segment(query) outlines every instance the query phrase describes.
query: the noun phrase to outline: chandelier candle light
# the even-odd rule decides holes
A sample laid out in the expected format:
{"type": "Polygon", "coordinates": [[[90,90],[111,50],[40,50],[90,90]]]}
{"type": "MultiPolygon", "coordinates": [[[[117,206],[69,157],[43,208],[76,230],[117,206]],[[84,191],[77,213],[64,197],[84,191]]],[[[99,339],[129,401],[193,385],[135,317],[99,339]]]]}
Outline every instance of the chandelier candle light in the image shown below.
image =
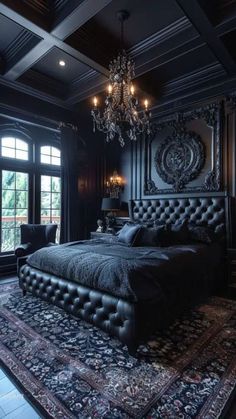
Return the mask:
{"type": "Polygon", "coordinates": [[[138,100],[134,97],[135,89],[132,80],[135,75],[134,66],[134,62],[127,54],[123,47],[123,33],[124,21],[128,19],[129,15],[128,11],[121,11],[117,13],[118,18],[121,23],[121,37],[122,49],[118,56],[110,62],[109,69],[109,82],[103,115],[102,116],[98,108],[98,99],[94,96],[93,103],[93,108],[91,112],[93,119],[93,131],[99,130],[106,134],[106,141],[109,142],[118,137],[121,146],[124,147],[126,139],[137,140],[137,135],[143,133],[150,134],[150,121],[151,113],[149,110],[149,104],[146,98],[143,104],[145,108],[140,118],[138,111],[138,100]]]}

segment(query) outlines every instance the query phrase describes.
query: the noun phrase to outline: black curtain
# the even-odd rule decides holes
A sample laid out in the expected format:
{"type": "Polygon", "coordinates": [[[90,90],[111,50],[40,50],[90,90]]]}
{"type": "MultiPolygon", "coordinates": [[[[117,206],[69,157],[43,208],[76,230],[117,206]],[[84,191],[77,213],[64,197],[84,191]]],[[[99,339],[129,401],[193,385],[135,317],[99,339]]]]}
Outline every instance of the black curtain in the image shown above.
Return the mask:
{"type": "Polygon", "coordinates": [[[62,159],[61,180],[61,233],[60,242],[63,243],[70,241],[75,241],[80,239],[80,225],[79,214],[81,211],[81,206],[79,200],[78,182],[79,174],[79,142],[80,142],[78,134],[75,127],[67,126],[61,126],[61,155],[62,159]]]}

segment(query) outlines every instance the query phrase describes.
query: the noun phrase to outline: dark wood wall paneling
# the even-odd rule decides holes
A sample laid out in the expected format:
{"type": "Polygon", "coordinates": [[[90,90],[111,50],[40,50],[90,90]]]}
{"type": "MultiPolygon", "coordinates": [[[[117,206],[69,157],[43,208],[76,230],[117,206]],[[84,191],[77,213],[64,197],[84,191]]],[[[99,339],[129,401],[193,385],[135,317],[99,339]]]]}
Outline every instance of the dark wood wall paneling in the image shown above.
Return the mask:
{"type": "Polygon", "coordinates": [[[167,116],[161,119],[156,118],[152,121],[154,125],[167,124],[162,131],[156,133],[150,162],[152,176],[156,186],[159,190],[152,193],[145,188],[145,178],[147,174],[147,169],[145,161],[147,154],[145,150],[145,138],[140,139],[136,142],[128,142],[123,149],[114,144],[109,144],[106,149],[113,150],[108,156],[110,173],[113,168],[118,168],[120,174],[126,179],[126,184],[120,200],[126,202],[130,199],[153,199],[161,197],[214,196],[219,195],[228,197],[230,207],[232,244],[236,246],[236,163],[235,146],[236,102],[236,96],[233,94],[226,97],[220,97],[210,101],[201,103],[197,105],[177,113],[172,110],[167,116]],[[176,120],[179,116],[186,117],[186,129],[199,134],[205,147],[205,162],[197,178],[186,184],[184,188],[177,191],[170,185],[165,184],[156,171],[154,159],[158,144],[173,133],[173,129],[168,126],[168,121],[176,120]],[[218,169],[218,181],[207,186],[207,175],[212,168],[218,169]],[[218,108],[215,115],[216,121],[210,121],[208,111],[214,107],[218,108]],[[213,159],[216,165],[213,168],[213,159]]]}
{"type": "MultiPolygon", "coordinates": [[[[78,113],[79,135],[84,143],[84,147],[81,151],[81,159],[78,163],[81,167],[81,175],[78,182],[78,186],[81,200],[81,209],[78,215],[78,222],[80,226],[80,238],[88,237],[90,232],[96,228],[96,219],[102,216],[101,209],[101,200],[105,193],[105,185],[115,168],[125,181],[125,186],[120,199],[126,204],[130,198],[151,198],[177,196],[203,195],[216,194],[229,196],[231,200],[231,206],[233,233],[233,242],[236,247],[236,242],[234,238],[236,209],[235,129],[236,117],[236,101],[233,94],[230,101],[222,97],[203,103],[188,109],[188,113],[194,113],[196,109],[208,108],[213,103],[218,103],[222,105],[220,131],[222,151],[221,166],[221,185],[218,191],[189,191],[183,190],[179,192],[166,192],[150,195],[144,194],[145,166],[145,158],[144,139],[133,142],[128,140],[123,149],[115,139],[112,143],[106,143],[103,134],[98,132],[92,133],[92,122],[88,113],[88,103],[82,113],[78,113]]],[[[201,117],[197,117],[193,122],[191,129],[199,133],[206,146],[207,155],[203,172],[211,166],[212,129],[205,124],[201,117]]],[[[25,126],[32,131],[32,135],[38,142],[47,134],[51,139],[57,126],[45,119],[43,114],[41,125],[48,126],[47,130],[39,127],[33,117],[29,118],[25,126]],[[42,136],[42,132],[47,133],[42,136]]],[[[9,123],[17,118],[17,113],[5,109],[5,113],[9,113],[11,118],[2,116],[1,123],[9,123]]],[[[172,107],[168,115],[161,120],[167,121],[177,117],[172,107]]],[[[202,173],[194,182],[195,187],[201,186],[203,181],[202,173]]],[[[159,185],[157,172],[153,169],[155,184],[159,185]]],[[[160,119],[155,117],[152,122],[159,125],[160,119]]],[[[165,131],[159,135],[165,137],[165,131]]],[[[22,116],[20,112],[18,122],[22,116]]],[[[185,114],[183,109],[180,114],[185,114]]],[[[169,189],[172,185],[167,185],[169,189]]]]}

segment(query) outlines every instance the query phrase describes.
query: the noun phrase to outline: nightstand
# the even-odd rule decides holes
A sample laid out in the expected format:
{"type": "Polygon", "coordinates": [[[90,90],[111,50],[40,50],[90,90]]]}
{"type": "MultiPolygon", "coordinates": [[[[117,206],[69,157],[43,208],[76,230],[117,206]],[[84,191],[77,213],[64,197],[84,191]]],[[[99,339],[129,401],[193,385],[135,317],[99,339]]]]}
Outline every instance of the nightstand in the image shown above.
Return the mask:
{"type": "Polygon", "coordinates": [[[227,262],[228,282],[228,297],[231,298],[236,298],[236,249],[230,249],[232,248],[228,249],[227,250],[227,262]]]}
{"type": "Polygon", "coordinates": [[[90,239],[92,239],[106,237],[108,238],[113,236],[112,234],[106,233],[94,232],[90,232],[90,239]]]}

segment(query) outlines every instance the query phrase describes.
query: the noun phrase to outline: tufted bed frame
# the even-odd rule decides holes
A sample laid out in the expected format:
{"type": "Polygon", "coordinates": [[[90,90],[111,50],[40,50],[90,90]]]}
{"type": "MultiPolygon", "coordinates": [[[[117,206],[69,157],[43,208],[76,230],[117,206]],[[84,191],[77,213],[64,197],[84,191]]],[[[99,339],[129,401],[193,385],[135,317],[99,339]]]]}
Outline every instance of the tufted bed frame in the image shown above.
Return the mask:
{"type": "MultiPolygon", "coordinates": [[[[136,303],[132,303],[123,299],[108,294],[53,275],[33,268],[26,264],[20,268],[19,277],[19,283],[24,295],[29,292],[38,297],[62,308],[68,312],[85,320],[100,328],[111,335],[117,337],[122,343],[126,344],[130,353],[134,354],[140,341],[147,333],[161,325],[160,320],[165,310],[162,306],[160,302],[136,303]]],[[[226,216],[227,212],[226,207],[226,199],[223,197],[201,197],[199,198],[184,198],[141,200],[136,200],[130,201],[130,217],[132,221],[143,223],[148,221],[157,220],[169,223],[176,223],[187,218],[192,222],[196,224],[206,223],[210,226],[215,227],[223,223],[227,228],[226,216]]]]}

